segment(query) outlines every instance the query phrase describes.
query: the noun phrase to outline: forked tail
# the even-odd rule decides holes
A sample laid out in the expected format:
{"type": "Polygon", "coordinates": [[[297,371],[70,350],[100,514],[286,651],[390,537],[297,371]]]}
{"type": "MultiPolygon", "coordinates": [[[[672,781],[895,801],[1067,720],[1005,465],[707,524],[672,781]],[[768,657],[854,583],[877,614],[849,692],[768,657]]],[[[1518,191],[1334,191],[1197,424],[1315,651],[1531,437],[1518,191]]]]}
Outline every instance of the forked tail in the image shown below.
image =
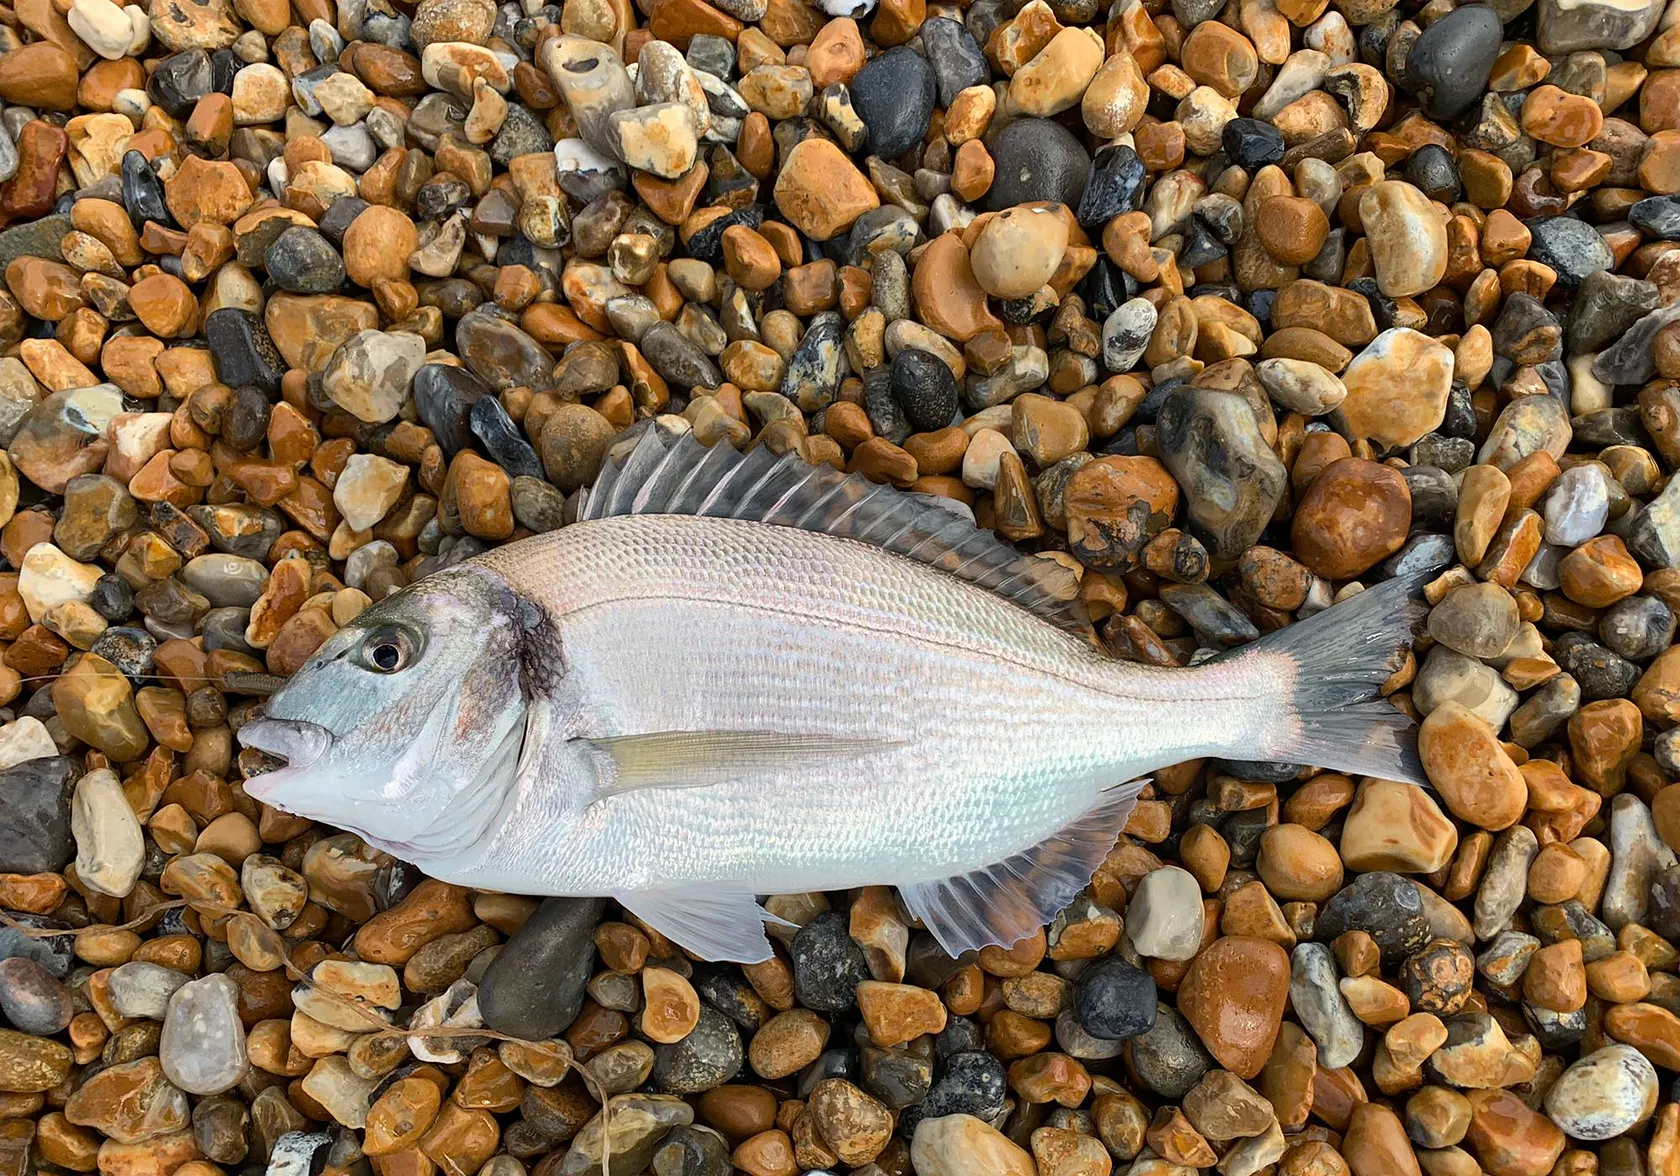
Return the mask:
{"type": "Polygon", "coordinates": [[[1416,595],[1423,579],[1416,576],[1385,581],[1307,619],[1233,652],[1228,660],[1273,676],[1279,687],[1280,704],[1263,735],[1267,758],[1426,785],[1417,752],[1416,723],[1379,695],[1379,687],[1399,668],[1416,626],[1427,611],[1416,595]]]}

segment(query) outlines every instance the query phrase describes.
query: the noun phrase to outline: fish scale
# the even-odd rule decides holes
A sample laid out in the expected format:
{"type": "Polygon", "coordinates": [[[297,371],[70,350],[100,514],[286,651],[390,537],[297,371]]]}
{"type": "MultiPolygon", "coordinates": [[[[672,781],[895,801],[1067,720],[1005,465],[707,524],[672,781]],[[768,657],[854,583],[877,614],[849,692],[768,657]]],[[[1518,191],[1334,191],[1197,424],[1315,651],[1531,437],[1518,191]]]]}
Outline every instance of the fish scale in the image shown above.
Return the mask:
{"type": "Polygon", "coordinates": [[[890,883],[950,953],[1030,935],[1081,890],[1116,840],[1147,771],[1204,755],[1309,763],[1418,782],[1406,717],[1374,697],[1411,631],[1413,583],[1393,581],[1204,666],[1175,670],[1117,662],[1098,649],[1062,565],[1016,552],[945,507],[787,456],[713,448],[651,429],[617,446],[574,525],[492,550],[377,603],[329,641],[239,734],[246,743],[289,758],[287,767],[246,784],[261,800],[350,828],[448,882],[528,894],[607,895],[698,956],[753,961],[769,957],[757,895],[890,883]],[[428,715],[455,719],[449,739],[420,736],[441,729],[428,715]]]}

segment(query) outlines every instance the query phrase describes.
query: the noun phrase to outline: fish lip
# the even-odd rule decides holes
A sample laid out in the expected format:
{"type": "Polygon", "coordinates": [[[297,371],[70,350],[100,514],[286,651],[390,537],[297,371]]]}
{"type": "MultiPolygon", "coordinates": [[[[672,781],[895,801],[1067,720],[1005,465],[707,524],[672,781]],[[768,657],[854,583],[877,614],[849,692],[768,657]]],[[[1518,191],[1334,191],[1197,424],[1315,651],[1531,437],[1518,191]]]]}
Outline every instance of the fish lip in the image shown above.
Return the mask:
{"type": "Polygon", "coordinates": [[[334,742],[333,733],[323,726],[308,721],[265,717],[250,721],[239,729],[238,738],[242,745],[285,760],[285,768],[276,771],[301,771],[308,768],[324,756],[334,742]]]}

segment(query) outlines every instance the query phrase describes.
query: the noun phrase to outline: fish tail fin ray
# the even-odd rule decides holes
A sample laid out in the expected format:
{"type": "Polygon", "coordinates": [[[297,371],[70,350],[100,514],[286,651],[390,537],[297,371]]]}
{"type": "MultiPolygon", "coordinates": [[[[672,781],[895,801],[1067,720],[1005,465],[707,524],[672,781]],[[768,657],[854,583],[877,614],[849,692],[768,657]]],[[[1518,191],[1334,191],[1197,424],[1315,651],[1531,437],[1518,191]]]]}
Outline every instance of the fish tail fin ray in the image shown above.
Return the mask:
{"type": "Polygon", "coordinates": [[[1051,922],[1089,883],[1093,874],[1112,849],[1145,781],[1139,780],[1101,792],[1098,804],[1048,839],[1013,856],[962,875],[899,888],[908,910],[921,920],[952,959],[986,946],[1010,947],[1051,922]]]}
{"type": "Polygon", "coordinates": [[[1381,685],[1399,669],[1426,610],[1416,597],[1422,578],[1414,576],[1386,581],[1229,655],[1232,660],[1260,665],[1271,660],[1287,691],[1289,705],[1279,708],[1265,757],[1423,785],[1427,784],[1417,752],[1416,723],[1378,695],[1381,685]]]}

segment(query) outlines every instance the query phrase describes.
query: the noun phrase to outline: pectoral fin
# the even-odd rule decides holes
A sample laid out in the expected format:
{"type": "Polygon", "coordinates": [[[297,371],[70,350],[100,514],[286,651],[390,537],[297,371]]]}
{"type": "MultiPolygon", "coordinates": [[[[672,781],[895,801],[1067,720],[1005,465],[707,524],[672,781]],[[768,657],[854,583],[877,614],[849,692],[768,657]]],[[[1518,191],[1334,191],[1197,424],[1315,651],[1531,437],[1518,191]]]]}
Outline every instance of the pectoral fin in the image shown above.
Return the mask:
{"type": "Polygon", "coordinates": [[[907,909],[922,921],[951,957],[987,946],[1009,947],[1046,925],[1082,891],[1116,842],[1145,780],[1107,790],[1095,807],[1043,842],[1001,861],[963,875],[899,888],[907,909]]]}
{"type": "Polygon", "coordinates": [[[600,785],[600,796],[610,796],[646,788],[690,788],[712,785],[758,773],[855,757],[897,746],[893,741],[761,731],[676,731],[597,738],[586,741],[610,757],[613,769],[600,785]]]}
{"type": "Polygon", "coordinates": [[[614,894],[618,902],[655,930],[704,960],[759,964],[771,958],[773,953],[763,929],[765,922],[778,926],[793,926],[764,910],[751,893],[712,885],[702,885],[677,889],[614,894]]]}

